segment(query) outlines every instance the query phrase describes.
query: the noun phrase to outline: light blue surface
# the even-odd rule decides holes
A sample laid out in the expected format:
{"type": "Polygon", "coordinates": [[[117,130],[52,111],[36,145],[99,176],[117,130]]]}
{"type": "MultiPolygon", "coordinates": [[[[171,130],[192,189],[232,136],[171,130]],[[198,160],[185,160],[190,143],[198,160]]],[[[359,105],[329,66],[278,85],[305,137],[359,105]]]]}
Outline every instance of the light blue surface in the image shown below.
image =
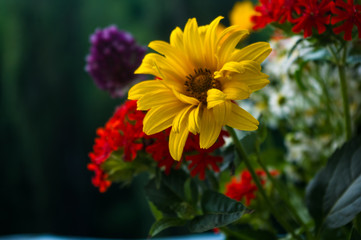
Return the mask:
{"type": "MultiPolygon", "coordinates": [[[[0,236],[0,240],[127,240],[125,239],[120,239],[100,238],[89,238],[85,237],[63,236],[46,235],[28,234],[24,234],[22,235],[16,235],[0,236]]],[[[225,236],[222,234],[216,234],[210,233],[208,234],[199,234],[183,236],[169,237],[155,238],[151,238],[151,240],[225,240],[225,236]]],[[[137,240],[141,240],[143,239],[139,239],[137,240]]]]}

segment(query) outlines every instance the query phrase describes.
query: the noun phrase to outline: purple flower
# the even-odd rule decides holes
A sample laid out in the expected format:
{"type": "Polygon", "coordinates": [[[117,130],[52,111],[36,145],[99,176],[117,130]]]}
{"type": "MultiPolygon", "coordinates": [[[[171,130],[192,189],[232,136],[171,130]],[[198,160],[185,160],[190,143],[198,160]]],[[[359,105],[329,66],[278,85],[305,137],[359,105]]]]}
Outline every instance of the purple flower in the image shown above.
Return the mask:
{"type": "Polygon", "coordinates": [[[90,40],[91,46],[90,53],[86,58],[87,65],[86,65],[85,69],[91,76],[94,80],[96,85],[101,89],[108,91],[112,97],[122,97],[124,94],[124,88],[136,78],[134,72],[141,63],[146,51],[146,48],[137,44],[131,34],[127,32],[118,30],[116,26],[112,25],[102,30],[98,29],[91,35],[90,40]]]}

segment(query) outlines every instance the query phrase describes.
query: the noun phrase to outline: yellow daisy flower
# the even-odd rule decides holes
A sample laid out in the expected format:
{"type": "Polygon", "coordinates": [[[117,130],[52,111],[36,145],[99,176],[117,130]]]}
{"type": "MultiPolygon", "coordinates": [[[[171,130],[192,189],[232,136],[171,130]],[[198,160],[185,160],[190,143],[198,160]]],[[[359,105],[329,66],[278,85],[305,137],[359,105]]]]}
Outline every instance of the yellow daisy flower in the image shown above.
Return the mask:
{"type": "Polygon", "coordinates": [[[171,156],[176,160],[181,159],[184,146],[189,133],[200,134],[200,148],[209,148],[215,143],[223,126],[226,125],[241,130],[249,131],[258,129],[258,121],[247,112],[237,105],[234,101],[248,98],[251,93],[262,88],[269,83],[268,76],[261,72],[261,64],[271,51],[269,44],[264,42],[255,43],[241,49],[235,48],[238,43],[248,35],[248,31],[242,29],[238,26],[232,26],[223,30],[221,34],[217,34],[217,27],[222,17],[218,17],[206,26],[198,26],[196,19],[189,19],[183,31],[178,27],[173,30],[170,36],[170,43],[162,41],[152,41],[148,46],[160,54],[150,53],[145,56],[141,65],[134,73],[141,74],[151,74],[163,80],[150,80],[141,82],[132,87],[129,92],[129,99],[137,100],[138,110],[148,111],[143,122],[143,130],[148,136],[172,127],[169,139],[169,148],[171,156]]]}
{"type": "Polygon", "coordinates": [[[255,24],[251,21],[251,17],[258,14],[255,10],[253,5],[251,1],[246,0],[241,2],[236,2],[232,10],[229,15],[229,17],[231,25],[237,25],[245,29],[251,30],[254,25],[255,24]]]}

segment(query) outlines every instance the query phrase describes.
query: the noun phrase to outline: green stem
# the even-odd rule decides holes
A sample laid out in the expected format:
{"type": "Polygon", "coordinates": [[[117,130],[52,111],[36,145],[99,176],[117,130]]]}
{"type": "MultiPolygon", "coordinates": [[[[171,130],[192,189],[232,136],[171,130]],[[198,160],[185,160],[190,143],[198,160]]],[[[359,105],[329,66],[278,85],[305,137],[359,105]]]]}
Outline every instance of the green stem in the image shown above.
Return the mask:
{"type": "Polygon", "coordinates": [[[331,53],[333,54],[338,67],[339,76],[341,87],[341,92],[343,100],[344,117],[346,132],[346,139],[348,140],[352,137],[351,122],[350,110],[348,95],[348,91],[346,79],[345,68],[347,53],[347,47],[345,44],[342,58],[338,61],[339,58],[334,50],[330,47],[331,53]]]}
{"type": "Polygon", "coordinates": [[[353,225],[349,233],[348,240],[351,240],[352,239],[353,229],[354,231],[353,225]]]}
{"type": "Polygon", "coordinates": [[[348,141],[350,139],[352,134],[351,125],[351,120],[349,107],[348,92],[345,74],[345,66],[343,63],[341,66],[341,63],[338,67],[340,80],[341,84],[341,87],[343,102],[344,113],[346,130],[346,137],[348,141]]]}
{"type": "Polygon", "coordinates": [[[266,166],[262,161],[260,154],[260,151],[258,145],[256,148],[257,160],[257,162],[261,167],[266,174],[268,179],[270,179],[270,180],[272,184],[276,188],[282,199],[286,204],[287,209],[291,212],[292,216],[294,216],[296,220],[303,228],[307,235],[307,239],[313,239],[308,230],[308,228],[302,219],[297,212],[297,211],[294,207],[290,202],[288,197],[285,194],[285,186],[278,181],[271,175],[266,166]]]}
{"type": "Polygon", "coordinates": [[[256,184],[257,187],[259,192],[268,206],[271,212],[284,229],[291,234],[293,238],[300,240],[302,240],[301,236],[296,235],[293,229],[288,222],[284,220],[271,203],[271,202],[264,190],[260,181],[254,170],[246,153],[241,143],[238,138],[234,129],[230,127],[226,126],[227,130],[230,134],[232,138],[238,154],[240,158],[244,161],[247,168],[252,176],[253,179],[256,184]]]}

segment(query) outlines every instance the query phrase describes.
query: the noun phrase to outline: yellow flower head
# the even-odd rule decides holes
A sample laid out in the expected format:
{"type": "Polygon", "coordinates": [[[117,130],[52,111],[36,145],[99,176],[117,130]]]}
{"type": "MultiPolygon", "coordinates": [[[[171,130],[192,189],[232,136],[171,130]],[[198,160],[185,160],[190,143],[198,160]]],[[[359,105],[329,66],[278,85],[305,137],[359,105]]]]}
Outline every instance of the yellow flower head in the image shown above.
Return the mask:
{"type": "Polygon", "coordinates": [[[232,10],[229,15],[229,17],[231,25],[237,25],[245,29],[251,30],[254,25],[255,24],[251,21],[251,17],[258,14],[255,10],[253,5],[251,1],[246,0],[241,2],[236,2],[232,10]]]}
{"type": "Polygon", "coordinates": [[[141,82],[132,87],[129,92],[129,99],[137,100],[138,110],[148,111],[143,122],[143,130],[148,136],[172,127],[169,140],[169,149],[172,157],[176,160],[180,160],[189,132],[200,135],[200,148],[208,148],[212,146],[219,136],[222,126],[226,125],[241,130],[251,131],[258,128],[258,121],[247,112],[238,106],[233,100],[240,100],[248,98],[252,92],[260,89],[269,83],[267,75],[261,72],[261,64],[271,51],[269,44],[264,42],[255,43],[241,49],[235,48],[238,43],[248,35],[248,31],[241,29],[238,25],[225,28],[221,34],[217,34],[217,27],[222,17],[218,17],[208,25],[199,27],[195,18],[189,19],[183,31],[179,28],[174,29],[170,36],[170,43],[162,41],[152,41],[148,46],[160,54],[150,53],[145,56],[141,65],[134,73],[141,74],[151,74],[163,80],[150,80],[141,82]]]}

